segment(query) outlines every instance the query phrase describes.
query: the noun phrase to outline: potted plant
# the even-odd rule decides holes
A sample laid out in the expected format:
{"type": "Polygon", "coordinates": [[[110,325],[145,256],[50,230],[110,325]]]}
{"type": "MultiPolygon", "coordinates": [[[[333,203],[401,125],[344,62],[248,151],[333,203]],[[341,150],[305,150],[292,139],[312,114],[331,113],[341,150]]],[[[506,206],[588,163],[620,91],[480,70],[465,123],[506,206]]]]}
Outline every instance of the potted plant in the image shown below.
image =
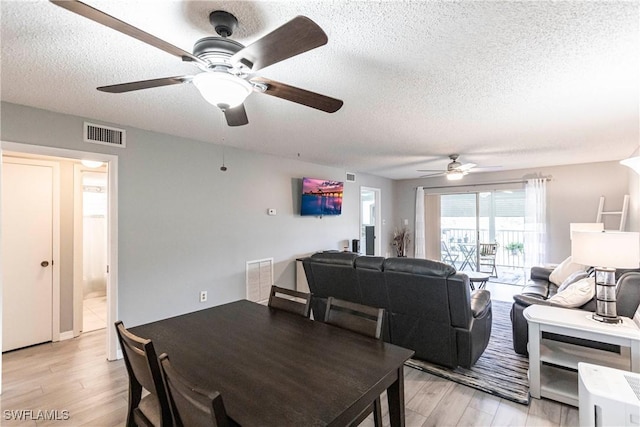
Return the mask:
{"type": "Polygon", "coordinates": [[[510,251],[512,255],[517,256],[518,254],[523,252],[524,248],[524,247],[523,243],[519,242],[511,242],[505,246],[505,250],[506,249],[510,251]]]}
{"type": "Polygon", "coordinates": [[[403,227],[394,231],[392,244],[396,250],[396,255],[399,257],[406,257],[406,249],[410,241],[409,231],[407,227],[403,227]]]}

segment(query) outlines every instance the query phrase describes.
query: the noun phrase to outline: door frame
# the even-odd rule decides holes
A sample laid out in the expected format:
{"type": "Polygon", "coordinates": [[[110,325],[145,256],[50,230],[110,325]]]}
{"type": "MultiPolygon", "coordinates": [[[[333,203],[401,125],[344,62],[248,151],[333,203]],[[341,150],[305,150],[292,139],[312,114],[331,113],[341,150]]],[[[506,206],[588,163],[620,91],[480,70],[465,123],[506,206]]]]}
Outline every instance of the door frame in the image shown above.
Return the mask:
{"type": "MultiPolygon", "coordinates": [[[[5,159],[0,151],[0,164],[4,164],[5,160],[9,163],[24,164],[51,167],[52,171],[52,241],[52,296],[51,335],[54,342],[60,340],[60,166],[58,162],[44,159],[22,158],[18,158],[14,157],[5,159]]],[[[2,341],[2,316],[0,316],[0,344],[2,341]]],[[[2,309],[2,301],[0,298],[0,314],[2,309]]],[[[1,200],[0,196],[0,216],[2,211],[1,200]]]]}
{"type": "Polygon", "coordinates": [[[380,188],[361,186],[359,196],[359,230],[358,235],[361,236],[363,224],[362,221],[363,216],[362,201],[362,191],[370,191],[374,193],[374,204],[376,208],[376,214],[374,224],[375,229],[374,239],[375,237],[374,246],[374,256],[382,256],[382,239],[378,237],[382,231],[382,213],[381,192],[380,188]]]}
{"type": "MultiPolygon", "coordinates": [[[[118,307],[117,303],[118,295],[118,203],[118,156],[114,155],[77,150],[27,144],[14,142],[0,141],[0,157],[3,150],[29,154],[65,158],[79,160],[85,159],[102,161],[108,163],[109,202],[108,232],[108,260],[109,270],[107,286],[107,313],[106,356],[109,361],[118,359],[117,340],[114,328],[107,327],[114,324],[118,316],[118,307]]],[[[2,389],[2,357],[0,353],[0,394],[2,389]]],[[[2,316],[0,316],[0,339],[2,339],[1,333],[2,329],[2,316]]],[[[2,284],[0,282],[0,311],[1,307],[2,284]]],[[[2,270],[2,265],[0,261],[0,274],[2,270]]],[[[59,294],[58,296],[58,311],[59,309],[59,294]]]]}

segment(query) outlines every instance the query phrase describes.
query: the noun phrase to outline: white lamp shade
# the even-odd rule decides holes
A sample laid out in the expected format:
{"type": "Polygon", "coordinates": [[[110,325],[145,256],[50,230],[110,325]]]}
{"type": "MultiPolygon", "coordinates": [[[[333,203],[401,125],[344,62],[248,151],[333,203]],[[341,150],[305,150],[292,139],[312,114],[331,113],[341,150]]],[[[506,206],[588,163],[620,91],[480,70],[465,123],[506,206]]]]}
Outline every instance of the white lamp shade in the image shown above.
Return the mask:
{"type": "Polygon", "coordinates": [[[620,161],[620,164],[627,166],[634,170],[636,173],[640,174],[640,156],[637,156],[626,159],[620,161]]]}
{"type": "Polygon", "coordinates": [[[604,230],[604,223],[570,223],[570,239],[573,239],[573,233],[579,231],[587,231],[598,232],[604,230]]]}
{"type": "Polygon", "coordinates": [[[253,89],[250,83],[243,79],[234,75],[224,72],[204,72],[196,75],[193,79],[193,83],[198,89],[206,101],[221,108],[232,108],[241,105],[253,89]]]}
{"type": "Polygon", "coordinates": [[[640,233],[636,232],[626,232],[606,231],[600,232],[574,231],[571,243],[573,262],[589,266],[599,267],[622,268],[638,268],[640,265],[640,233]]]}

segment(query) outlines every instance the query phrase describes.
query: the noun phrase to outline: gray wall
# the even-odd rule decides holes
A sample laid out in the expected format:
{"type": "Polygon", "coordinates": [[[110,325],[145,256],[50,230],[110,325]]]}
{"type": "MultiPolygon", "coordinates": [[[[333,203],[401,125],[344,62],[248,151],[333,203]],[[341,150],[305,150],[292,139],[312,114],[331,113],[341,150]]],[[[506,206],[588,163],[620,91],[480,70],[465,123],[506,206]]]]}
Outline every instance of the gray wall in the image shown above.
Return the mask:
{"type": "MultiPolygon", "coordinates": [[[[623,196],[632,192],[630,174],[632,170],[616,162],[597,163],[560,166],[486,173],[473,173],[466,176],[456,184],[476,184],[500,181],[517,180],[551,175],[551,181],[547,182],[547,207],[548,239],[547,262],[560,262],[570,254],[569,223],[574,222],[595,222],[600,195],[605,195],[605,211],[621,210],[623,196]]],[[[413,218],[415,207],[415,188],[419,186],[430,187],[452,185],[444,178],[436,178],[396,181],[394,184],[398,219],[413,218]]],[[[524,184],[509,184],[507,185],[490,185],[473,187],[425,189],[425,193],[458,193],[468,191],[473,191],[515,188],[524,188],[524,184]]],[[[628,216],[627,230],[637,229],[638,207],[636,194],[634,209],[628,216]],[[636,220],[634,226],[629,223],[636,220]]],[[[605,224],[605,228],[617,228],[619,218],[610,217],[605,224]]]]}
{"type": "MultiPolygon", "coordinates": [[[[342,216],[320,218],[298,216],[300,179],[304,176],[345,181],[345,170],[229,148],[225,148],[225,161],[228,171],[221,173],[222,151],[221,146],[110,124],[127,130],[127,147],[123,149],[84,143],[82,139],[83,118],[2,102],[0,137],[3,141],[49,146],[117,155],[119,160],[119,237],[119,318],[130,326],[239,299],[245,298],[245,262],[273,256],[275,264],[275,283],[287,287],[295,287],[295,258],[320,250],[344,248],[345,241],[359,237],[359,186],[377,187],[382,190],[381,216],[385,224],[381,233],[383,252],[389,247],[390,234],[389,225],[394,223],[393,208],[393,181],[365,174],[357,174],[357,183],[346,183],[342,216]],[[203,304],[197,302],[200,290],[208,290],[209,300],[203,304]],[[267,216],[267,208],[277,208],[277,216],[267,216]]],[[[63,290],[62,312],[71,312],[71,296],[63,290]]],[[[71,329],[66,319],[60,330],[71,329]]]]}

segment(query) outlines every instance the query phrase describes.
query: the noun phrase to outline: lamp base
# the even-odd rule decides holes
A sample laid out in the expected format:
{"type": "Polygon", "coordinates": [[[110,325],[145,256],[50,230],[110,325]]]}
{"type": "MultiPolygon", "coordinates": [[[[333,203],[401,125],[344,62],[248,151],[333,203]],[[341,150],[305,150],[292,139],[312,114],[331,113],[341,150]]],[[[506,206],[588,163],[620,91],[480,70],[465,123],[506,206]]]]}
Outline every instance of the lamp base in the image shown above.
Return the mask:
{"type": "Polygon", "coordinates": [[[592,318],[597,321],[605,323],[617,324],[622,322],[622,320],[619,316],[611,317],[603,316],[596,313],[593,313],[592,318]]]}

